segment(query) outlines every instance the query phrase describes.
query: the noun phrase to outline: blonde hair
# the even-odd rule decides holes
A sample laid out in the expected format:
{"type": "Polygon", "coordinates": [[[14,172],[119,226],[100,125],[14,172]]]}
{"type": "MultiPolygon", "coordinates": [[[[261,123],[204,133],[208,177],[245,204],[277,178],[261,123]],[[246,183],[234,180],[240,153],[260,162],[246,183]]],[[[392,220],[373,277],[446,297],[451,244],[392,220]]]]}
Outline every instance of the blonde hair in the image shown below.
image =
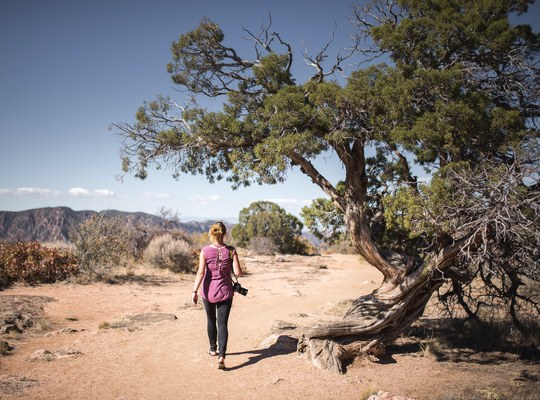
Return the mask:
{"type": "Polygon", "coordinates": [[[226,229],[225,225],[221,222],[216,222],[210,227],[209,231],[209,235],[210,239],[218,240],[218,241],[222,240],[226,233],[226,229]]]}

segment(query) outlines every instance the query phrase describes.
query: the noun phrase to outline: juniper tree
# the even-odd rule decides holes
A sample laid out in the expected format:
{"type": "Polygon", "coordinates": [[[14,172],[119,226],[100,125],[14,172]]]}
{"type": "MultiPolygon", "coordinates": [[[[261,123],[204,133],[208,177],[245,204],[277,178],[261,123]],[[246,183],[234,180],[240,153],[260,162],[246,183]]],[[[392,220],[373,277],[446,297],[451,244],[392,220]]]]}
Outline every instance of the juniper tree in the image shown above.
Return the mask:
{"type": "MultiPolygon", "coordinates": [[[[306,251],[306,246],[300,239],[302,232],[303,225],[298,218],[293,215],[288,213],[282,208],[276,204],[268,201],[256,201],[240,211],[238,223],[232,228],[232,236],[240,246],[246,247],[251,245],[255,245],[254,239],[267,238],[270,243],[278,252],[286,254],[304,254],[306,251]]],[[[260,251],[265,249],[254,249],[260,251]]]]}
{"type": "Polygon", "coordinates": [[[272,184],[286,180],[288,170],[297,168],[319,187],[342,215],[346,230],[357,252],[384,275],[381,288],[356,300],[340,322],[307,331],[298,349],[310,354],[315,363],[341,371],[347,343],[370,343],[355,349],[365,353],[393,340],[421,316],[430,297],[449,279],[458,283],[455,290],[464,289],[474,275],[490,272],[492,282],[504,282],[497,288],[522,295],[518,290],[523,276],[538,281],[538,193],[539,37],[527,25],[513,25],[508,16],[528,11],[529,0],[399,0],[376,0],[368,8],[355,7],[356,40],[349,53],[342,51],[331,63],[325,50],[304,59],[315,71],[305,82],[298,82],[292,74],[294,48],[268,25],[259,33],[246,32],[254,44],[254,54],[250,59],[228,46],[220,26],[204,18],[196,29],[181,35],[172,46],[172,60],[167,67],[173,82],[193,97],[225,97],[221,112],[210,112],[193,102],[185,107],[162,95],[138,109],[135,122],[114,124],[123,136],[123,170],[144,179],[149,165],[170,167],[175,177],[188,173],[205,175],[210,182],[224,178],[235,188],[253,183],[272,184]],[[331,153],[343,166],[342,189],[312,162],[323,153],[331,153]],[[374,62],[351,72],[344,83],[333,78],[336,71],[343,71],[349,57],[361,54],[374,62]],[[423,184],[415,174],[415,166],[425,169],[431,180],[423,184]],[[380,55],[386,63],[374,63],[380,55]]]}

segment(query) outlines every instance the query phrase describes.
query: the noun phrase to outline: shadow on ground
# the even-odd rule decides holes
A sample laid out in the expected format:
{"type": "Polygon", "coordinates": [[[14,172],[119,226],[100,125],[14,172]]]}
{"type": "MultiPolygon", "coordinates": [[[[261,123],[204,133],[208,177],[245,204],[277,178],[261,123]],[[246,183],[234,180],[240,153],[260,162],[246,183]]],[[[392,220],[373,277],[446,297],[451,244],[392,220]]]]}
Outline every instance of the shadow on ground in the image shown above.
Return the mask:
{"type": "Polygon", "coordinates": [[[290,354],[296,352],[296,347],[297,339],[293,338],[289,336],[280,336],[281,338],[285,337],[288,339],[285,345],[279,341],[267,348],[250,350],[242,352],[230,353],[228,355],[243,355],[247,354],[251,355],[248,360],[241,364],[227,368],[227,370],[235,370],[250,366],[255,364],[265,359],[278,356],[290,354]]]}
{"type": "Polygon", "coordinates": [[[526,338],[509,328],[507,324],[499,322],[483,322],[460,319],[423,319],[414,324],[409,331],[395,342],[388,346],[389,354],[430,355],[438,361],[464,362],[482,364],[495,364],[518,360],[536,362],[540,361],[540,351],[535,344],[534,338],[526,338]]]}

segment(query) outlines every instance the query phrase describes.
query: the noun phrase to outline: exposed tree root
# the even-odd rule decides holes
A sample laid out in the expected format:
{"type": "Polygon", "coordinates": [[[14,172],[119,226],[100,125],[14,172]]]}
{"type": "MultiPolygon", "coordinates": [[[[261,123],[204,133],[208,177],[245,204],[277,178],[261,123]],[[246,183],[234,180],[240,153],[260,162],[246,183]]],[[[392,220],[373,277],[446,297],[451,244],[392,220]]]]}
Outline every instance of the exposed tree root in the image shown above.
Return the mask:
{"type": "Polygon", "coordinates": [[[385,354],[385,345],[393,341],[415,321],[421,316],[432,292],[442,284],[442,280],[436,280],[430,279],[420,273],[412,273],[399,284],[384,284],[372,293],[361,297],[354,301],[342,320],[326,326],[315,327],[305,332],[298,344],[298,353],[302,354],[317,367],[330,370],[337,373],[344,373],[347,364],[359,356],[374,356],[381,359],[385,354]]]}

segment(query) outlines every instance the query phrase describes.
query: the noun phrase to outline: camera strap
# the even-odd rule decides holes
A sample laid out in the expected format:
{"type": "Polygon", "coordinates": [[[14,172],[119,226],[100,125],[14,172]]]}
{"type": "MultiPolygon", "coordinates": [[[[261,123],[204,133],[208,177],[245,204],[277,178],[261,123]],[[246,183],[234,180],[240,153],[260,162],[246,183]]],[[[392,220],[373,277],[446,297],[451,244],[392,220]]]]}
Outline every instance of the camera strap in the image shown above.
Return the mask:
{"type": "MultiPolygon", "coordinates": [[[[231,272],[234,277],[236,282],[239,283],[236,274],[234,273],[233,262],[233,252],[229,247],[229,254],[230,258],[231,272]]],[[[236,252],[235,248],[234,251],[235,252],[236,252]]]]}

